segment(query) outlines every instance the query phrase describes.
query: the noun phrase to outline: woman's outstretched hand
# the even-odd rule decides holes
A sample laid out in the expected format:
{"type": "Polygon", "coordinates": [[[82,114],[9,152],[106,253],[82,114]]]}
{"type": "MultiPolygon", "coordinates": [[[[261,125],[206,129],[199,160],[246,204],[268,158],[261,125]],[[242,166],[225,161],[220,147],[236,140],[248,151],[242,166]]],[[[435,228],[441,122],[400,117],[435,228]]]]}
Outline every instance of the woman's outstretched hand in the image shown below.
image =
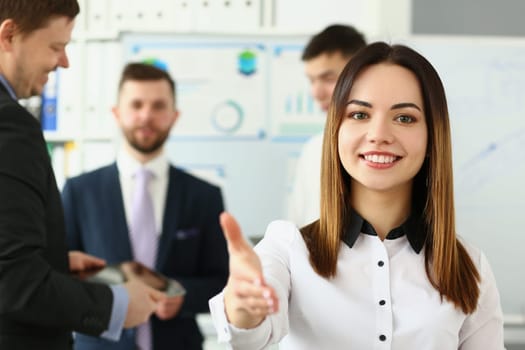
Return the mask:
{"type": "Polygon", "coordinates": [[[226,314],[229,322],[238,328],[242,328],[247,329],[256,327],[264,320],[266,316],[278,310],[278,300],[274,289],[264,281],[260,259],[250,245],[243,237],[239,226],[235,219],[228,212],[223,212],[220,216],[220,223],[227,241],[229,256],[229,263],[230,275],[224,293],[224,298],[226,314]]]}

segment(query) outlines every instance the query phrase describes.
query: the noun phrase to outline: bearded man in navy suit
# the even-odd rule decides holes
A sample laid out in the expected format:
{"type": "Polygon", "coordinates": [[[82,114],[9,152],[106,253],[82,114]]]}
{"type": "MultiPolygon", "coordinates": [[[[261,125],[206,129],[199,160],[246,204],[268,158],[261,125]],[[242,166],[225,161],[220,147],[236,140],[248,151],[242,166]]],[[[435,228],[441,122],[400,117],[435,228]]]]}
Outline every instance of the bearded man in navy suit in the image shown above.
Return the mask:
{"type": "MultiPolygon", "coordinates": [[[[202,349],[203,339],[195,319],[197,313],[208,312],[207,300],[224,287],[228,274],[228,258],[226,245],[219,223],[219,215],[223,210],[223,201],[220,189],[171,165],[164,151],[164,145],[179,114],[176,108],[175,83],[166,71],[149,64],[131,63],[124,68],[119,85],[118,103],[112,110],[117,123],[122,132],[124,141],[115,163],[68,180],[62,192],[68,244],[71,250],[80,250],[104,259],[109,264],[115,264],[135,259],[130,226],[133,220],[132,201],[135,182],[134,174],[137,169],[144,168],[153,175],[147,189],[152,200],[157,239],[156,256],[152,267],[163,274],[180,282],[187,289],[184,296],[172,297],[158,303],[158,308],[149,321],[150,331],[148,343],[144,348],[153,350],[172,349],[202,349]]],[[[119,342],[111,342],[103,339],[77,334],[75,350],[102,349],[133,350],[137,348],[137,331],[125,330],[119,342]]]]}

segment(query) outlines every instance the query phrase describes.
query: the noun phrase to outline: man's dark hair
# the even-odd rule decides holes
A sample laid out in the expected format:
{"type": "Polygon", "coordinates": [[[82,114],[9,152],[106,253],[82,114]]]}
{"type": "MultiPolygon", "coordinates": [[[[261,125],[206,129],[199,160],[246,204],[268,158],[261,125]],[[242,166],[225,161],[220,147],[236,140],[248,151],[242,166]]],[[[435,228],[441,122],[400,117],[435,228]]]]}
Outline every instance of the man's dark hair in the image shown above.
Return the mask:
{"type": "Polygon", "coordinates": [[[17,31],[23,34],[28,34],[38,29],[45,27],[50,19],[57,16],[65,16],[73,20],[77,16],[80,10],[77,0],[0,0],[0,24],[9,18],[15,22],[17,31]]]}
{"type": "Polygon", "coordinates": [[[129,63],[124,67],[119,84],[119,92],[122,88],[123,84],[127,81],[148,81],[165,80],[169,83],[174,99],[176,95],[176,86],[175,82],[169,74],[169,73],[164,70],[157,67],[151,64],[143,63],[138,63],[129,63]]]}
{"type": "Polygon", "coordinates": [[[301,57],[303,61],[307,61],[317,57],[325,53],[331,54],[339,51],[344,57],[348,57],[356,53],[362,47],[366,46],[366,42],[364,36],[353,27],[348,25],[335,24],[327,27],[322,31],[312,37],[306,46],[301,57]]]}

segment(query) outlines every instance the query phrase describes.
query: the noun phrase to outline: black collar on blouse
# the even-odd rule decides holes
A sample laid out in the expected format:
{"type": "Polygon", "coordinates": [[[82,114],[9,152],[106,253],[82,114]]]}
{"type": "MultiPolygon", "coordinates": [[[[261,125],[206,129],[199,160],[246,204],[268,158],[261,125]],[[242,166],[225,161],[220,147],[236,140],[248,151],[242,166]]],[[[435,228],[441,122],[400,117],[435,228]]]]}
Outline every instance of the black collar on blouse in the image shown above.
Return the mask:
{"type": "MultiPolygon", "coordinates": [[[[423,247],[427,235],[422,220],[415,215],[411,215],[402,225],[391,230],[386,237],[386,239],[395,239],[401,237],[406,234],[409,242],[414,251],[419,254],[423,247]]],[[[344,230],[343,241],[351,248],[352,248],[360,233],[378,236],[372,225],[359,215],[356,211],[352,209],[350,214],[350,218],[344,230]]]]}

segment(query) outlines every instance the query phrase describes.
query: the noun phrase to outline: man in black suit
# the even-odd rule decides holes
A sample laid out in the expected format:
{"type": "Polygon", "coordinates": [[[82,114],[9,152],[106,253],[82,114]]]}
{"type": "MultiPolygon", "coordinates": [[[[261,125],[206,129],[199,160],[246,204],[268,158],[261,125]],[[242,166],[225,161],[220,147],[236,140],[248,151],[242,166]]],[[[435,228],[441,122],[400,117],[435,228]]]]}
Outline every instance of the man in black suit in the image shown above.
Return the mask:
{"type": "Polygon", "coordinates": [[[43,349],[64,350],[72,348],[72,331],[118,340],[123,326],[132,327],[146,320],[157,307],[156,300],[165,299],[165,295],[135,281],[119,286],[110,287],[81,281],[70,276],[70,269],[80,269],[103,265],[103,261],[80,252],[67,253],[62,205],[41,129],[37,120],[17,103],[17,99],[41,94],[49,72],[59,67],[67,68],[69,64],[65,49],[70,37],[79,8],[76,0],[0,0],[0,296],[0,349],[43,349]]]}
{"type": "Polygon", "coordinates": [[[182,297],[174,297],[162,302],[148,324],[142,325],[134,332],[125,332],[118,344],[99,339],[78,335],[75,350],[109,349],[114,350],[134,350],[138,344],[142,350],[182,349],[187,350],[202,349],[202,337],[195,319],[196,313],[209,312],[207,300],[224,287],[228,274],[228,258],[226,245],[219,222],[219,216],[223,209],[223,201],[220,189],[171,165],[164,151],[164,145],[178,116],[175,101],[175,83],[166,71],[148,64],[130,63],[124,68],[119,86],[117,106],[113,110],[116,121],[123,134],[123,142],[115,163],[68,180],[62,192],[69,249],[81,250],[102,258],[111,264],[132,260],[137,260],[169,277],[178,280],[188,292],[182,297]],[[146,171],[152,174],[152,178],[146,187],[152,201],[151,217],[155,223],[145,232],[134,229],[135,218],[142,215],[133,210],[134,196],[138,189],[137,171],[146,171]],[[153,241],[151,250],[157,256],[143,262],[140,251],[146,243],[138,246],[137,240],[147,237],[153,241]],[[149,334],[143,335],[144,327],[149,334]]]}

